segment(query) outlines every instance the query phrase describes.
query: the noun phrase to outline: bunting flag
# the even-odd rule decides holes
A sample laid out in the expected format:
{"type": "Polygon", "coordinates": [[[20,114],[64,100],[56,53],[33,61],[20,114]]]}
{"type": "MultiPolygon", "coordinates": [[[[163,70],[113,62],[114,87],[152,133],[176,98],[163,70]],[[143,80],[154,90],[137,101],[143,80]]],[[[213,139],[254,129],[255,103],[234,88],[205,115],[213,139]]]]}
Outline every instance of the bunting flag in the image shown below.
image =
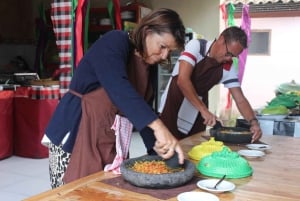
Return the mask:
{"type": "Polygon", "coordinates": [[[113,29],[122,30],[122,24],[121,15],[121,11],[120,0],[109,0],[107,5],[108,11],[111,21],[111,23],[113,27],[113,29]]]}
{"type": "MultiPolygon", "coordinates": [[[[234,16],[235,8],[233,4],[231,3],[229,3],[228,8],[228,22],[227,20],[228,27],[233,26],[235,26],[234,16]]],[[[230,109],[232,106],[232,98],[230,93],[228,89],[227,96],[227,100],[226,109],[230,109]]],[[[238,68],[238,59],[236,58],[231,59],[233,60],[233,66],[236,68],[238,68]]]]}
{"type": "Polygon", "coordinates": [[[87,17],[86,16],[88,12],[86,12],[89,7],[89,2],[86,0],[76,0],[78,1],[76,6],[75,25],[74,29],[75,31],[75,45],[74,49],[75,57],[74,61],[75,65],[74,64],[75,68],[77,67],[80,61],[83,56],[84,52],[87,48],[86,44],[87,42],[88,28],[87,30],[88,24],[86,24],[87,17]]]}
{"type": "Polygon", "coordinates": [[[228,26],[231,27],[229,26],[233,26],[235,25],[234,16],[235,8],[233,4],[231,3],[229,3],[228,6],[228,26]]]}
{"type": "MultiPolygon", "coordinates": [[[[235,8],[233,4],[231,2],[228,7],[228,27],[233,26],[235,26],[234,16],[235,8]]],[[[233,64],[236,69],[238,69],[238,59],[236,58],[231,59],[233,60],[233,64]]]]}
{"type": "MultiPolygon", "coordinates": [[[[248,42],[247,40],[248,47],[251,41],[251,21],[249,13],[249,5],[245,4],[243,5],[242,14],[242,18],[241,27],[245,32],[247,36],[248,42]]],[[[248,53],[248,49],[247,48],[243,50],[243,52],[239,55],[238,64],[239,68],[238,75],[240,83],[242,84],[242,82],[244,74],[247,57],[248,53]]]]}
{"type": "Polygon", "coordinates": [[[229,26],[227,24],[228,17],[226,8],[226,4],[224,3],[222,3],[219,7],[221,11],[222,15],[222,18],[225,24],[225,27],[229,26]]]}
{"type": "Polygon", "coordinates": [[[84,3],[85,0],[78,0],[76,9],[75,22],[75,45],[74,49],[76,54],[75,55],[75,68],[78,66],[79,62],[83,55],[83,31],[82,33],[83,27],[83,15],[82,11],[84,3]]]}
{"type": "Polygon", "coordinates": [[[115,18],[116,29],[118,30],[122,30],[122,26],[121,15],[121,11],[120,0],[113,0],[114,4],[115,18]]]}
{"type": "Polygon", "coordinates": [[[84,17],[85,15],[84,26],[84,52],[86,52],[89,46],[88,38],[89,28],[89,23],[90,7],[90,2],[91,1],[87,0],[85,4],[85,12],[84,17]]]}

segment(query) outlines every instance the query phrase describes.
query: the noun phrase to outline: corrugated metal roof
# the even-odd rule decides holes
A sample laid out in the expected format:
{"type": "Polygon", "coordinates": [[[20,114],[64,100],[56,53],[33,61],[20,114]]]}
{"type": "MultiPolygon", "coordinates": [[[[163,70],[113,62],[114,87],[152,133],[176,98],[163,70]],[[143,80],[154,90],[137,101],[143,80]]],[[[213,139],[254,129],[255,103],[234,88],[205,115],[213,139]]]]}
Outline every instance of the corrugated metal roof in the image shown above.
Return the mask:
{"type": "MultiPolygon", "coordinates": [[[[267,3],[266,0],[265,0],[264,3],[257,3],[259,4],[252,2],[248,3],[249,5],[249,12],[251,13],[255,13],[274,12],[281,12],[296,11],[300,11],[300,0],[292,0],[288,2],[280,1],[276,1],[276,2],[273,0],[273,2],[268,1],[267,3]]],[[[235,8],[235,13],[241,13],[242,11],[243,4],[241,0],[237,0],[235,1],[236,3],[233,3],[233,0],[232,1],[233,5],[234,4],[235,8]]],[[[262,2],[262,0],[255,0],[258,1],[262,2]]],[[[247,0],[250,1],[256,1],[254,0],[247,0]]]]}
{"type": "Polygon", "coordinates": [[[227,3],[239,4],[237,3],[248,4],[260,4],[275,3],[281,2],[282,3],[296,2],[300,2],[300,0],[226,0],[224,1],[227,5],[227,3]]]}

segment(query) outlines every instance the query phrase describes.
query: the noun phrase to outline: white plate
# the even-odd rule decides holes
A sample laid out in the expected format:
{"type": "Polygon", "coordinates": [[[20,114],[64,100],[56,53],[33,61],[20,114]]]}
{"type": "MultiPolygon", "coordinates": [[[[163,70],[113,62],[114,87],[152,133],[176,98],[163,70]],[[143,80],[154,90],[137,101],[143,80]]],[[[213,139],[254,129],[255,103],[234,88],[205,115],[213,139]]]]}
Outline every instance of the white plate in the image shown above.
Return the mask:
{"type": "Polygon", "coordinates": [[[271,148],[271,146],[266,144],[247,144],[246,147],[253,150],[258,150],[263,151],[272,149],[271,148]]]}
{"type": "Polygon", "coordinates": [[[239,154],[246,157],[251,158],[255,158],[264,156],[265,154],[264,152],[257,150],[242,150],[238,151],[239,154]]]}
{"type": "Polygon", "coordinates": [[[177,196],[177,200],[180,201],[219,201],[219,198],[216,196],[210,193],[202,192],[186,192],[182,193],[177,196]]]}
{"type": "Polygon", "coordinates": [[[235,189],[235,185],[232,183],[228,181],[224,180],[218,185],[216,189],[212,189],[219,180],[220,179],[204,179],[206,180],[201,180],[197,182],[197,186],[202,189],[213,193],[220,193],[228,191],[231,191],[235,189]]]}

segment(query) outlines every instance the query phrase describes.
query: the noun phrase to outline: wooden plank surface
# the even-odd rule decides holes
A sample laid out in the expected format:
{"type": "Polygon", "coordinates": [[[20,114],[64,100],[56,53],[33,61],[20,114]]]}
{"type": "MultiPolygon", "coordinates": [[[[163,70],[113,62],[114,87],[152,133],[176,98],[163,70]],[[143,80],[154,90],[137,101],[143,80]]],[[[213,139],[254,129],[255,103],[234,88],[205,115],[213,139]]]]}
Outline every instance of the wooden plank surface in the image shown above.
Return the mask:
{"type": "MultiPolygon", "coordinates": [[[[264,157],[257,159],[247,159],[254,170],[252,176],[240,179],[227,179],[236,185],[236,189],[231,192],[216,194],[221,201],[277,201],[281,200],[288,201],[300,201],[300,138],[281,136],[263,136],[261,141],[272,146],[272,148],[264,157]]],[[[56,189],[45,192],[27,199],[24,201],[51,201],[82,200],[86,201],[95,200],[103,200],[107,201],[116,200],[129,201],[150,200],[162,200],[151,196],[126,190],[118,187],[106,184],[100,181],[118,176],[111,173],[105,173],[103,171],[78,180],[56,189]]],[[[185,139],[180,142],[184,149],[186,154],[194,146],[208,139],[204,136],[208,134],[204,132],[185,139]]],[[[246,149],[245,145],[235,145],[229,147],[236,151],[242,149],[246,149]]],[[[166,200],[171,201],[177,201],[176,196],[166,200]]],[[[203,191],[195,186],[195,191],[203,191]]],[[[199,174],[199,179],[205,177],[199,174]]]]}

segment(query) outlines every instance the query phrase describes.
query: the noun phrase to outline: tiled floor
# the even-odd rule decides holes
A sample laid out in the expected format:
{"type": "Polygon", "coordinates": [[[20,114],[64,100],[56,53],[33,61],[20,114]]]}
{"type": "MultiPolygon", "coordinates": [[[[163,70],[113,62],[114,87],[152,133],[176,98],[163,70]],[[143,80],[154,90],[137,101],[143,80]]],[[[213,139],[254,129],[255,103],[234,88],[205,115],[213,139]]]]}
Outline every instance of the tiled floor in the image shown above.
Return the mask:
{"type": "MultiPolygon", "coordinates": [[[[50,189],[49,177],[48,170],[48,158],[44,159],[35,159],[25,158],[16,156],[12,156],[6,159],[0,160],[0,201],[19,201],[29,197],[40,193],[50,189]]],[[[133,135],[130,147],[130,156],[135,157],[140,156],[146,154],[145,148],[143,143],[138,133],[134,132],[133,135]]]]}

